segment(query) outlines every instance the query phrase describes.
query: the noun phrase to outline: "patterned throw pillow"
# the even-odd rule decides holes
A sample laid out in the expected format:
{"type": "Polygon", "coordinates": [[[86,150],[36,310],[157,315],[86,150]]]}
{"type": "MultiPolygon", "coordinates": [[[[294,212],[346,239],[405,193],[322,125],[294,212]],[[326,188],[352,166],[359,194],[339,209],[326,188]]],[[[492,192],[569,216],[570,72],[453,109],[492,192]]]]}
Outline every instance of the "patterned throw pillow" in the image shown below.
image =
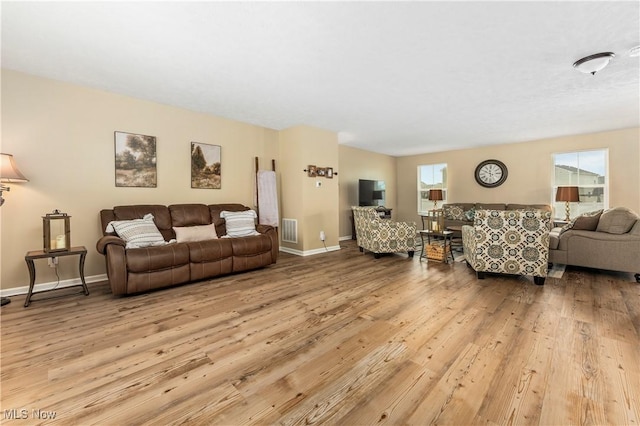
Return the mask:
{"type": "Polygon", "coordinates": [[[226,230],[227,234],[223,237],[242,237],[255,235],[259,235],[261,234],[255,230],[255,220],[258,216],[254,210],[249,210],[238,212],[224,211],[220,212],[220,218],[225,219],[226,225],[226,230]]]}
{"type": "Polygon", "coordinates": [[[107,225],[106,232],[114,232],[126,242],[126,249],[166,245],[168,243],[159,231],[153,220],[153,215],[149,213],[145,215],[142,219],[138,219],[121,221],[112,221],[107,225]]]}
{"type": "Polygon", "coordinates": [[[177,242],[193,242],[204,241],[218,238],[215,227],[215,224],[211,224],[209,225],[188,226],[182,227],[173,227],[176,234],[177,242]]]}
{"type": "Polygon", "coordinates": [[[465,220],[465,217],[463,208],[459,206],[455,205],[445,205],[443,206],[445,218],[451,220],[465,220]]]}
{"type": "Polygon", "coordinates": [[[464,214],[465,220],[469,221],[473,221],[475,216],[475,210],[476,209],[472,208],[464,212],[464,214]]]}

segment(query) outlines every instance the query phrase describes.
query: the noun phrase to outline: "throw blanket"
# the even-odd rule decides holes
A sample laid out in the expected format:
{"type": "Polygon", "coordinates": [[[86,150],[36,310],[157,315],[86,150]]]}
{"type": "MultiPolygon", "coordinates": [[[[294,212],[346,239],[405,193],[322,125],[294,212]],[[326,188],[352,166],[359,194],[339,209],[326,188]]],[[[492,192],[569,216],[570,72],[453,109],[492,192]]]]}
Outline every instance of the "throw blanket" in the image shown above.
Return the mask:
{"type": "Polygon", "coordinates": [[[260,224],[270,225],[278,228],[279,220],[276,180],[276,173],[273,171],[258,171],[257,178],[259,221],[260,224]]]}

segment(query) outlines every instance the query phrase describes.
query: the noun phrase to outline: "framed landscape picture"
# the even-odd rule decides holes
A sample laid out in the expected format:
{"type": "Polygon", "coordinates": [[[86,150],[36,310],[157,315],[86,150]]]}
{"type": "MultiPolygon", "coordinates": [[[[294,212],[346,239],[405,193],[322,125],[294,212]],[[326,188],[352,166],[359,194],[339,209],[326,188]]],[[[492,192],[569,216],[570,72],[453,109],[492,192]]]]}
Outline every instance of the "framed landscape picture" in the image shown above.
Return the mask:
{"type": "Polygon", "coordinates": [[[150,188],[157,187],[156,148],[156,137],[145,135],[114,131],[115,149],[115,187],[146,187],[150,188]]]}
{"type": "Polygon", "coordinates": [[[221,189],[221,146],[195,142],[191,142],[191,188],[217,189],[221,189]]]}

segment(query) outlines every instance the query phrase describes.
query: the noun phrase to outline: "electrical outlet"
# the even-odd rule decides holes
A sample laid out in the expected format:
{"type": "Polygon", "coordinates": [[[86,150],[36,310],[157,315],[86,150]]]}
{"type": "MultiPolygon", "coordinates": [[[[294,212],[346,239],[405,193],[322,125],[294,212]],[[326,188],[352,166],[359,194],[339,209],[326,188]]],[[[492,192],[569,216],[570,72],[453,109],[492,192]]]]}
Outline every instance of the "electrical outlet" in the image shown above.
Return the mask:
{"type": "Polygon", "coordinates": [[[58,264],[58,257],[54,257],[52,258],[48,258],[48,266],[52,268],[55,268],[58,264]]]}
{"type": "Polygon", "coordinates": [[[321,241],[325,241],[325,235],[324,231],[320,231],[320,239],[321,241]]]}

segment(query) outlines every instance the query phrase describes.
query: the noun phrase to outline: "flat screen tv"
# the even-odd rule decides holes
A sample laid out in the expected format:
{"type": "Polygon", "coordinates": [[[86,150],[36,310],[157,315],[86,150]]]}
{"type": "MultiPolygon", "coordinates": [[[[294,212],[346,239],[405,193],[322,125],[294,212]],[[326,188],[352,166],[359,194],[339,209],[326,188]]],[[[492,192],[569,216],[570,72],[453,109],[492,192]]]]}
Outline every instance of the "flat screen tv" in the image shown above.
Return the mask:
{"type": "Polygon", "coordinates": [[[359,206],[384,206],[386,198],[385,189],[385,182],[380,180],[372,180],[360,179],[358,188],[359,206]]]}

